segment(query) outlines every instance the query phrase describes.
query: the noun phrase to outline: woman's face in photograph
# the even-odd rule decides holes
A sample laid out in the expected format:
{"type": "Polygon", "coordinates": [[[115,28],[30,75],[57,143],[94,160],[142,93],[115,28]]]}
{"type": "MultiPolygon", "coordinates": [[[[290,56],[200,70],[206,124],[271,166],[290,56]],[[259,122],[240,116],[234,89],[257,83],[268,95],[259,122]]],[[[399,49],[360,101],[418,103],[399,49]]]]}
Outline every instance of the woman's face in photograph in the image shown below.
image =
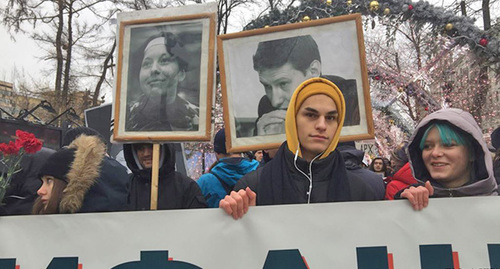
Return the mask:
{"type": "Polygon", "coordinates": [[[180,68],[177,60],[175,56],[168,53],[165,46],[159,44],[149,47],[145,52],[144,57],[142,62],[139,76],[141,88],[144,93],[158,95],[166,95],[168,104],[174,102],[177,94],[177,84],[184,79],[185,73],[180,68]]]}

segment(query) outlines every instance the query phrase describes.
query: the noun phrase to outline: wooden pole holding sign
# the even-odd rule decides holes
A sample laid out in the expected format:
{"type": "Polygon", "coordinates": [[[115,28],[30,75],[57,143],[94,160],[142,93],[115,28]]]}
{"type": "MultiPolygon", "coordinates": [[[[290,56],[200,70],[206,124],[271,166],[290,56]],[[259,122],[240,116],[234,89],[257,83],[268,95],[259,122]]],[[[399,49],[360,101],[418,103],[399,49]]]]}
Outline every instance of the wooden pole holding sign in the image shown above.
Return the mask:
{"type": "Polygon", "coordinates": [[[160,144],[156,143],[153,146],[152,167],[151,189],[151,196],[150,209],[153,210],[157,210],[158,192],[158,186],[159,170],[160,148],[160,144]]]}

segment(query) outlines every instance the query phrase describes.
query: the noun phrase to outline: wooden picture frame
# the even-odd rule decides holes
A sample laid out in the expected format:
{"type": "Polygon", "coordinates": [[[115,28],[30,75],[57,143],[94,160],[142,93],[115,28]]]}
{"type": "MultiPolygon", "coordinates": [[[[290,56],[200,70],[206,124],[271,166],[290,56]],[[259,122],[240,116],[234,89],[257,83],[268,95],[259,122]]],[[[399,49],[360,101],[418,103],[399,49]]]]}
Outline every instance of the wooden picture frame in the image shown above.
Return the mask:
{"type": "Polygon", "coordinates": [[[263,134],[266,130],[257,124],[267,113],[286,109],[289,100],[282,103],[278,97],[285,93],[288,85],[288,97],[282,98],[290,98],[297,86],[305,79],[316,76],[321,76],[331,80],[343,91],[346,102],[346,119],[341,134],[340,141],[348,141],[374,138],[374,132],[361,17],[360,13],[342,16],[252,30],[218,36],[217,43],[223,100],[224,118],[226,130],[226,146],[229,152],[239,152],[262,149],[276,148],[285,140],[284,127],[275,129],[263,134]],[[309,71],[300,70],[293,65],[298,65],[304,61],[309,71]],[[319,71],[315,57],[319,52],[319,71]],[[297,82],[292,81],[302,76],[307,77],[297,82]],[[262,83],[266,83],[267,91],[262,83]],[[284,78],[288,81],[280,82],[284,78]],[[288,74],[284,77],[279,74],[288,74]]]}
{"type": "Polygon", "coordinates": [[[209,141],[211,137],[211,121],[215,68],[215,29],[216,13],[203,5],[195,5],[168,9],[140,11],[118,14],[118,41],[117,72],[114,101],[114,121],[113,140],[120,142],[209,141]]]}

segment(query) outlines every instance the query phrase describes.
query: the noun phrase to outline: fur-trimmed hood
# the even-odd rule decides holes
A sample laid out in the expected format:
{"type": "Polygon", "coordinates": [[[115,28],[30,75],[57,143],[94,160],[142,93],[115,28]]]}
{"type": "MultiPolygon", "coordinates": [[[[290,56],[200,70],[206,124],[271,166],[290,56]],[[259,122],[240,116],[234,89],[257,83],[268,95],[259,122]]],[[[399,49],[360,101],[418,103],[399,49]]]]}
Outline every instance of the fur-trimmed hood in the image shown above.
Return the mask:
{"type": "Polygon", "coordinates": [[[74,158],[72,163],[66,176],[68,183],[63,193],[59,206],[59,213],[76,213],[81,209],[86,195],[89,190],[97,181],[99,177],[102,163],[105,156],[106,148],[103,142],[98,137],[94,136],[81,135],[72,142],[68,147],[68,149],[74,149],[74,158]]]}

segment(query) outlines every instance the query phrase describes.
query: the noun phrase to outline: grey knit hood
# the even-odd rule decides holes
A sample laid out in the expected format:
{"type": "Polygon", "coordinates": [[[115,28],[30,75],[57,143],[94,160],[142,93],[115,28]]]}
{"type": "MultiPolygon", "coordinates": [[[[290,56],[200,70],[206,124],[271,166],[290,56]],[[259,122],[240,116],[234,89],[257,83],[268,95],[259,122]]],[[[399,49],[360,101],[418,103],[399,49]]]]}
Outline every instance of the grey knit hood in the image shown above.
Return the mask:
{"type": "Polygon", "coordinates": [[[409,160],[412,169],[413,175],[418,181],[423,182],[430,180],[434,188],[434,197],[451,196],[473,196],[498,195],[497,190],[497,186],[493,172],[493,163],[486,143],[483,138],[481,130],[474,119],[471,114],[462,110],[453,108],[446,108],[435,112],[427,116],[419,123],[410,139],[408,148],[409,154],[409,160]],[[447,122],[459,128],[469,134],[473,139],[472,147],[474,151],[475,160],[472,168],[473,173],[471,183],[457,188],[450,189],[442,187],[436,182],[432,180],[422,160],[422,151],[419,146],[421,140],[428,126],[437,122],[447,122]]]}

